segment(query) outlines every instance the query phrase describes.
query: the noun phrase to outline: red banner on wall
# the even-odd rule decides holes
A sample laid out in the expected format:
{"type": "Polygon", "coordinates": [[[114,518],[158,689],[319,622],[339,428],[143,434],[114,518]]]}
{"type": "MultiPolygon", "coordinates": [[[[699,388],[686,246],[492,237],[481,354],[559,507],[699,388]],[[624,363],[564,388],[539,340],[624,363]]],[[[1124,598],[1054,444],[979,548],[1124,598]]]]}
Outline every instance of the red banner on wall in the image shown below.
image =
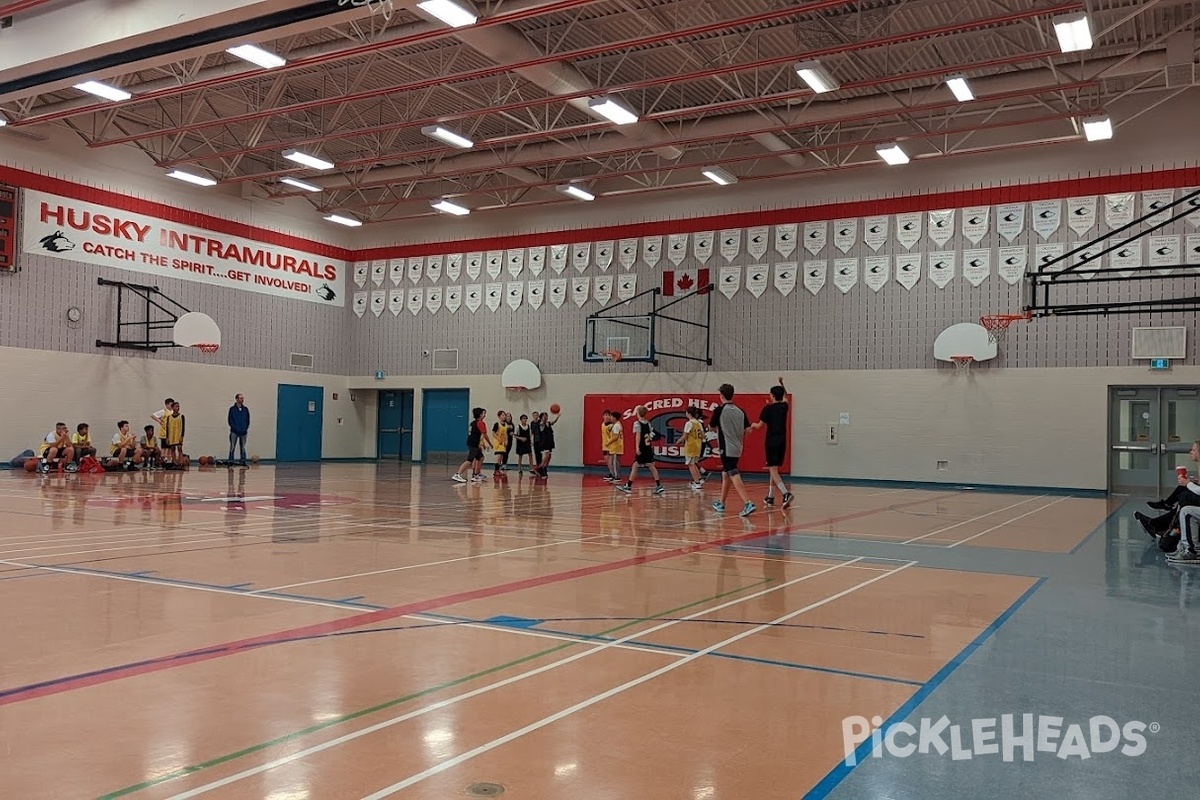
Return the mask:
{"type": "MultiPolygon", "coordinates": [[[[595,466],[603,463],[601,431],[605,409],[615,411],[621,419],[625,441],[621,464],[626,467],[632,465],[636,450],[632,436],[632,427],[636,417],[634,410],[640,404],[648,408],[647,418],[660,437],[653,444],[659,468],[686,469],[682,452],[682,433],[687,420],[686,409],[693,405],[700,408],[706,428],[713,411],[721,402],[718,395],[667,394],[615,394],[585,395],[584,400],[584,435],[583,452],[585,466],[595,466]]],[[[767,472],[764,447],[765,429],[746,432],[745,444],[739,466],[741,472],[767,472]]],[[[734,402],[745,411],[750,423],[756,422],[762,409],[770,400],[769,394],[764,392],[736,396],[734,402]]],[[[715,440],[709,443],[714,451],[700,463],[705,469],[720,471],[719,445],[715,440]]],[[[787,447],[781,473],[790,473],[791,445],[791,426],[789,413],[787,447]]],[[[790,394],[785,398],[791,402],[790,394]]]]}

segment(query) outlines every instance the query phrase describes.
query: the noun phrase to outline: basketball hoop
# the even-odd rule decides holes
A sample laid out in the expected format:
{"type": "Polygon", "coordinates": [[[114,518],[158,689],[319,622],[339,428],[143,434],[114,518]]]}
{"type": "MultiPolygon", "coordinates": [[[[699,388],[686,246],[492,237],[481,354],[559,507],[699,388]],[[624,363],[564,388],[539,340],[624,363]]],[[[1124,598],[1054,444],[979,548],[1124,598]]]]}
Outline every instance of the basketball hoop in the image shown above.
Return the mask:
{"type": "Polygon", "coordinates": [[[599,352],[605,362],[609,362],[610,363],[622,360],[622,352],[619,350],[612,349],[614,350],[606,350],[599,352]]]}
{"type": "Polygon", "coordinates": [[[199,344],[193,345],[194,348],[202,352],[202,353],[210,355],[218,351],[220,344],[203,343],[205,344],[199,344]]]}
{"type": "Polygon", "coordinates": [[[985,315],[980,318],[980,324],[988,331],[989,341],[996,342],[1003,340],[1007,333],[1009,327],[1013,322],[1031,319],[1033,315],[1029,312],[1018,314],[1005,314],[985,315]]]}
{"type": "Polygon", "coordinates": [[[959,355],[957,356],[951,356],[950,359],[955,365],[956,373],[965,373],[969,372],[971,365],[975,360],[973,356],[967,355],[959,355]]]}

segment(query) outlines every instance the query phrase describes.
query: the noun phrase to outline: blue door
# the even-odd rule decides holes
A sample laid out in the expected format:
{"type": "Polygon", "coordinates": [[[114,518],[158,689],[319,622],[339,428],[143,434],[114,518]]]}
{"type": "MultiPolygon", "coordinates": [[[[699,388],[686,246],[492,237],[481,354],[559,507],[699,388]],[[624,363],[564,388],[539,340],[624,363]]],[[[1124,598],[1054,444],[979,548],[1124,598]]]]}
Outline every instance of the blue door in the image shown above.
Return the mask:
{"type": "Polygon", "coordinates": [[[470,399],[469,389],[437,389],[423,391],[423,430],[422,443],[423,460],[427,463],[448,463],[456,459],[460,460],[465,452],[470,399]]]}
{"type": "Polygon", "coordinates": [[[323,387],[313,386],[279,384],[278,389],[277,406],[276,458],[280,462],[320,462],[321,456],[323,421],[323,387]]]}
{"type": "Polygon", "coordinates": [[[377,454],[378,460],[412,460],[412,443],[414,391],[410,390],[387,390],[379,392],[377,454]]]}

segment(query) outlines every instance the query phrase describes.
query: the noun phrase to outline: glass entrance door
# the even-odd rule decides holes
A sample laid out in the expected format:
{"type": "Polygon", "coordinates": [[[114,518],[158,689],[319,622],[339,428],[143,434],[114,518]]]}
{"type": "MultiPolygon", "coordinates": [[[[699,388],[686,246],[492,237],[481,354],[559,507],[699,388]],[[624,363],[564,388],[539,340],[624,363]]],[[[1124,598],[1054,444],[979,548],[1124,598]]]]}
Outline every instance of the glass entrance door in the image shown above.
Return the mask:
{"type": "Polygon", "coordinates": [[[1113,493],[1158,497],[1168,494],[1176,485],[1175,466],[1188,466],[1190,474],[1196,474],[1198,467],[1188,455],[1192,442],[1200,437],[1200,387],[1113,387],[1110,397],[1109,455],[1109,488],[1113,493]]]}

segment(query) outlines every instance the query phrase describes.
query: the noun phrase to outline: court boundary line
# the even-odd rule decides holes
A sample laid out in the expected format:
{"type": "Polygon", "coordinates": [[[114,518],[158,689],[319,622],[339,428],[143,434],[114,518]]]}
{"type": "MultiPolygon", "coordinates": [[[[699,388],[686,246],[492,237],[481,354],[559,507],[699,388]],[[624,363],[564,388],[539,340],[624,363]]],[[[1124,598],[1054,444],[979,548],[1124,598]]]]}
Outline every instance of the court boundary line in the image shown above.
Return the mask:
{"type": "MultiPolygon", "coordinates": [[[[168,800],[184,800],[293,762],[438,710],[567,665],[607,650],[616,645],[672,627],[684,621],[715,612],[838,570],[855,562],[851,561],[835,565],[715,606],[701,609],[684,617],[664,622],[644,630],[635,632],[612,642],[602,643],[581,652],[449,698],[438,701],[414,710],[277,758],[171,796],[168,800]]],[[[892,573],[886,573],[867,580],[873,583],[892,573]]],[[[896,569],[896,573],[918,562],[911,562],[896,569]]],[[[694,661],[699,655],[684,657],[694,661]]],[[[679,659],[671,664],[680,664],[685,659],[679,659]]]]}
{"type": "Polygon", "coordinates": [[[981,514],[959,522],[907,540],[898,543],[905,545],[913,544],[936,535],[971,523],[995,514],[997,514],[1037,500],[1043,499],[1049,495],[1043,495],[1023,500],[1005,507],[981,514]]]}
{"type": "Polygon", "coordinates": [[[947,549],[956,547],[979,538],[985,535],[1014,522],[1049,508],[1070,498],[1070,496],[1059,498],[1038,508],[1013,518],[1005,522],[987,529],[971,536],[946,545],[947,549]]]}
{"type": "MultiPolygon", "coordinates": [[[[533,732],[549,726],[558,721],[688,664],[704,656],[770,628],[774,624],[788,620],[835,601],[913,566],[919,562],[911,561],[890,571],[867,579],[796,610],[785,613],[772,621],[741,632],[652,671],[618,685],[516,730],[466,751],[366,796],[362,800],[379,800],[448,770],[533,732]]],[[[170,800],[182,800],[193,795],[180,794],[170,800]]],[[[740,602],[751,598],[740,598],[740,602]]],[[[774,590],[788,585],[784,584],[774,590]]]]}
{"type": "MultiPolygon", "coordinates": [[[[0,690],[0,706],[209,660],[238,653],[248,649],[303,635],[313,635],[358,627],[415,613],[600,574],[677,557],[695,552],[714,549],[780,532],[761,529],[696,543],[689,546],[607,562],[427,599],[332,621],[313,624],[124,664],[82,675],[68,675],[35,684],[0,690]]],[[[927,497],[903,503],[868,509],[829,519],[817,524],[833,523],[936,501],[952,494],[927,497]]]]}
{"type": "MultiPolygon", "coordinates": [[[[1044,577],[1038,579],[998,617],[969,643],[952,659],[883,722],[881,729],[886,729],[907,718],[960,666],[967,660],[1019,610],[1048,579],[1044,577]]],[[[852,767],[846,764],[846,758],[840,759],[833,768],[804,795],[804,800],[820,800],[826,797],[844,781],[854,769],[865,761],[873,745],[872,739],[868,738],[855,749],[855,763],[852,767]]]]}

